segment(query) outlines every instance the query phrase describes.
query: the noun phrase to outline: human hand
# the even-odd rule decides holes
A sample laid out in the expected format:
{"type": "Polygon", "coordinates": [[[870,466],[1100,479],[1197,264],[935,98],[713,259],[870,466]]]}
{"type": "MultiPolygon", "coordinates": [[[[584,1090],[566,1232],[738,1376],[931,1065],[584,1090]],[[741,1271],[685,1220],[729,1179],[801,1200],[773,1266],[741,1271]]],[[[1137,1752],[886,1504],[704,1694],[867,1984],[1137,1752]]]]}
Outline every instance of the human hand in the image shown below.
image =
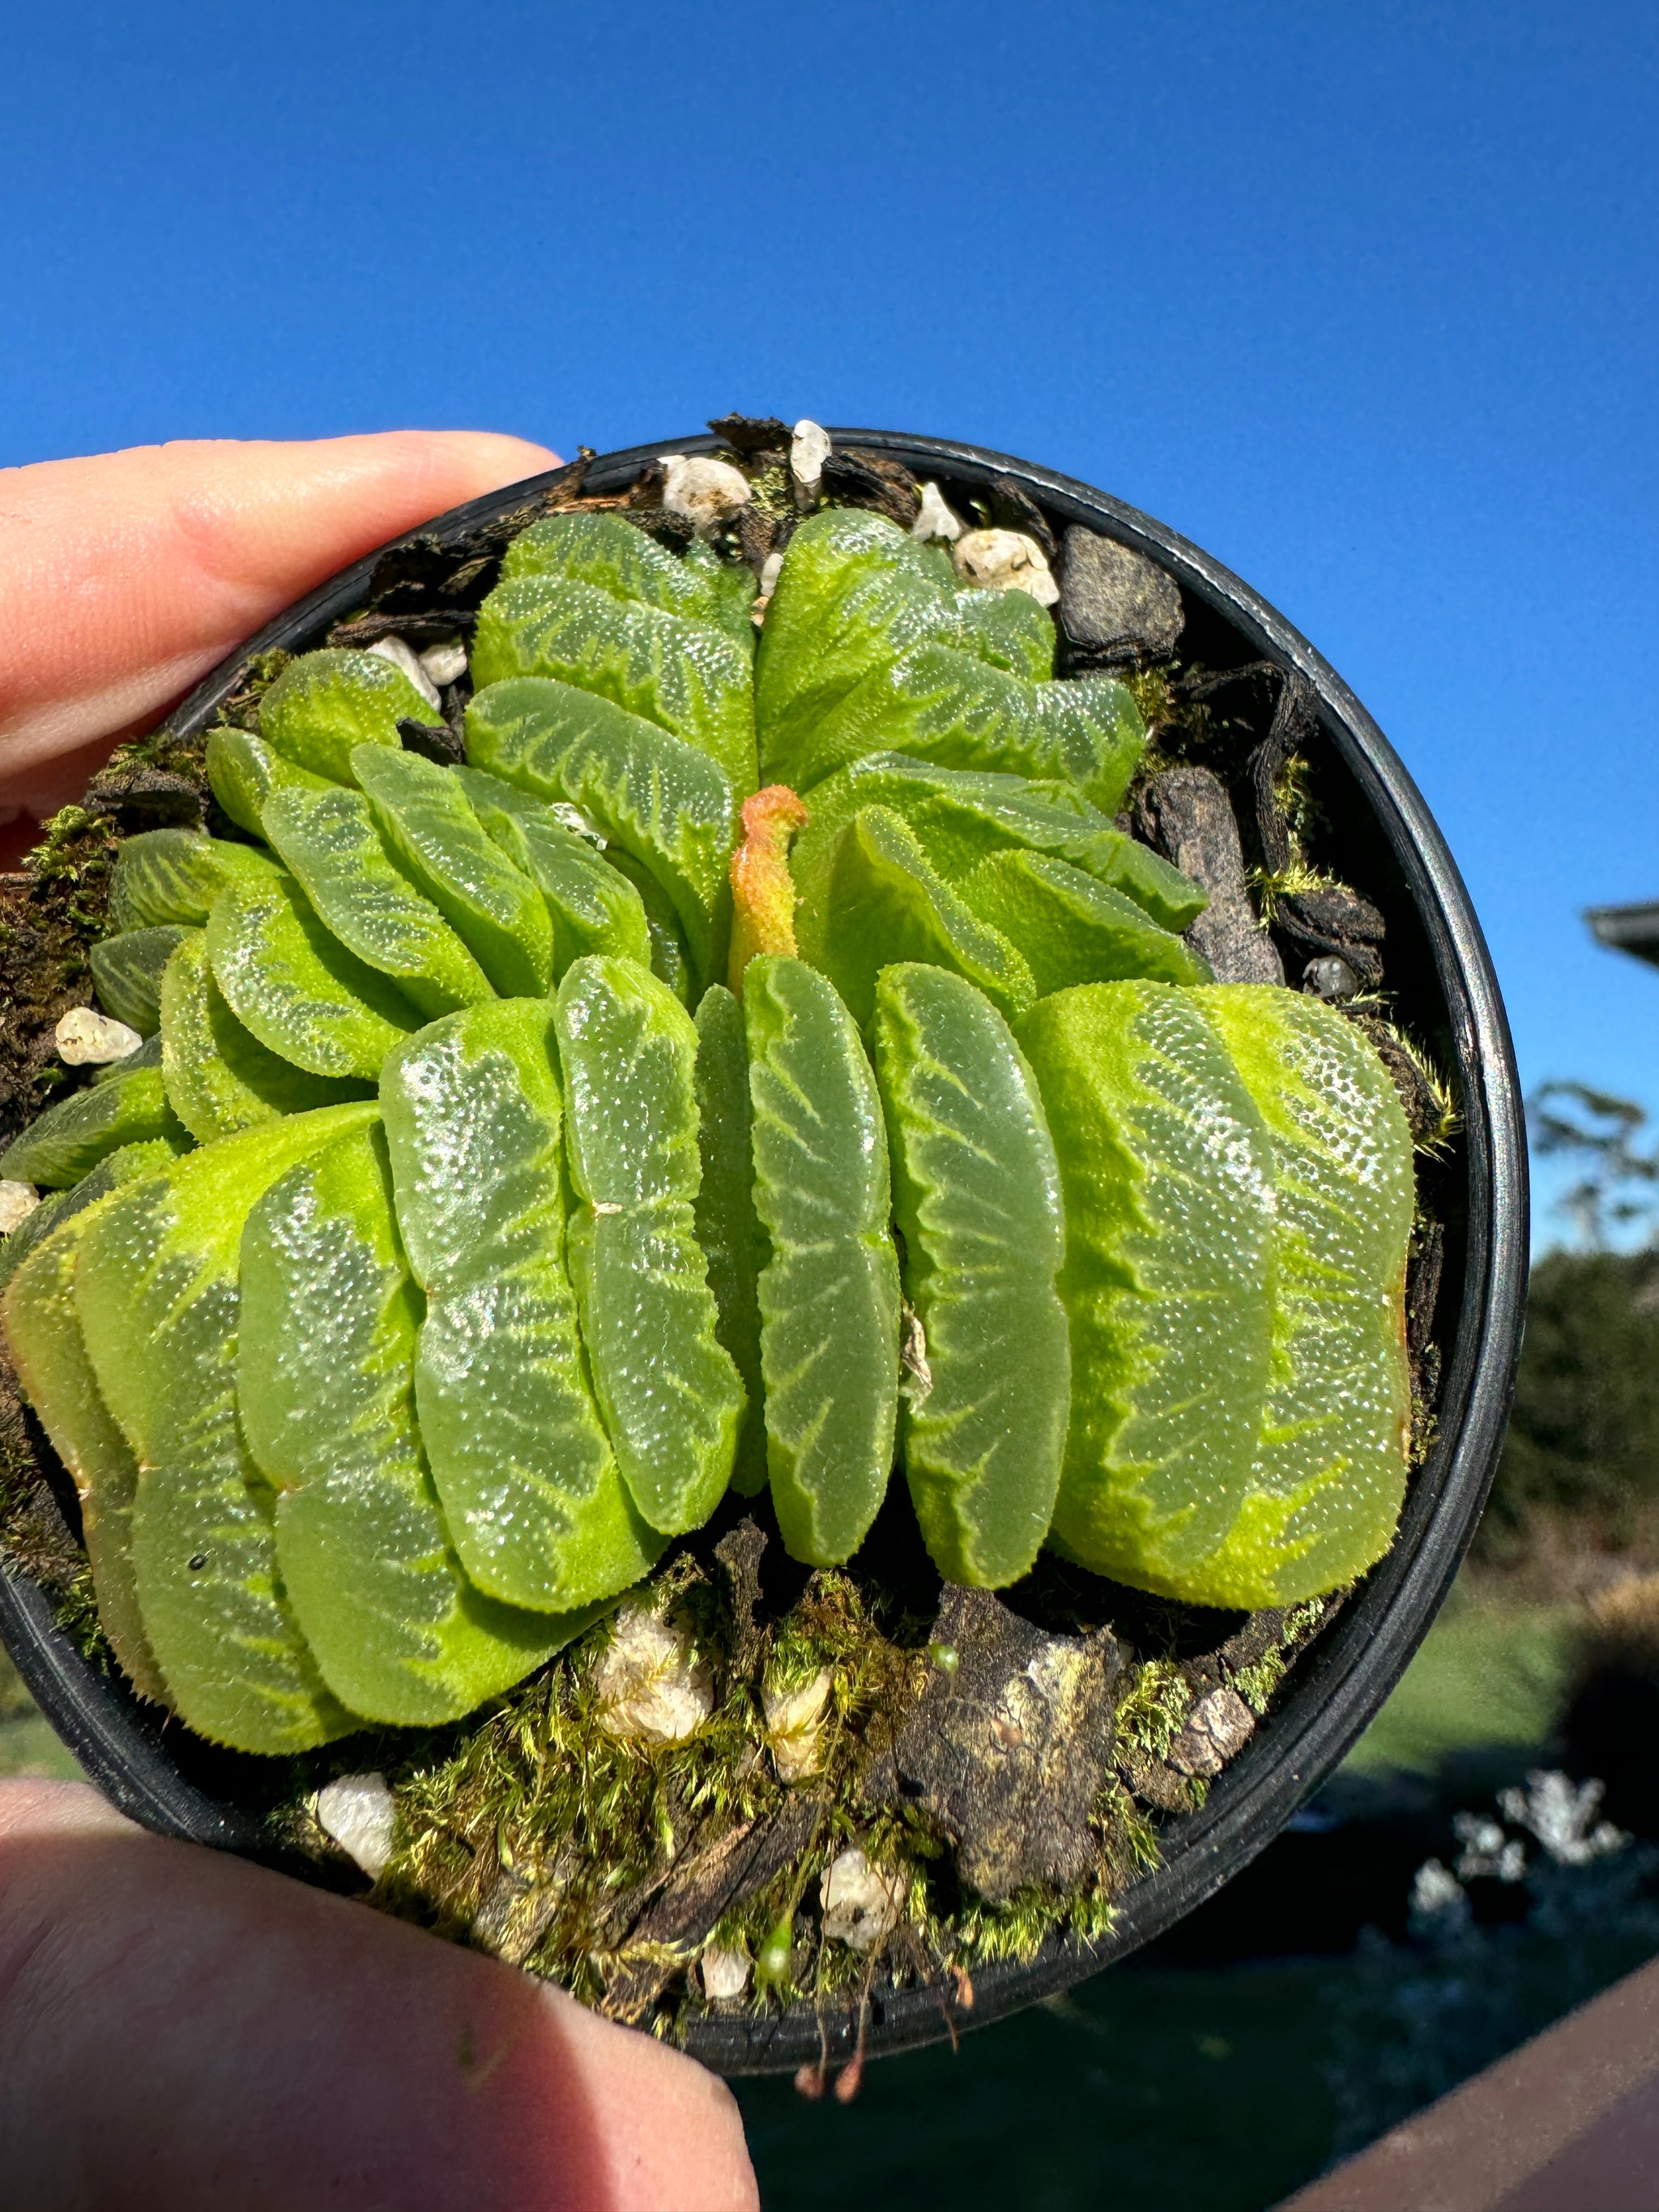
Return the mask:
{"type": "MultiPolygon", "coordinates": [[[[245,1862],[143,1833],[83,1785],[0,1783],[0,2199],[39,2212],[280,2212],[330,2205],[396,2212],[551,2212],[556,2208],[739,2207],[757,2202],[736,2106],[725,2087],[691,2062],[507,1966],[245,1862]]],[[[296,445],[189,444],[0,471],[0,867],[12,866],[35,840],[37,818],[76,797],[117,742],[146,731],[223,656],[293,599],[371,548],[475,495],[556,465],[547,450],[503,436],[407,433],[296,445]]]]}

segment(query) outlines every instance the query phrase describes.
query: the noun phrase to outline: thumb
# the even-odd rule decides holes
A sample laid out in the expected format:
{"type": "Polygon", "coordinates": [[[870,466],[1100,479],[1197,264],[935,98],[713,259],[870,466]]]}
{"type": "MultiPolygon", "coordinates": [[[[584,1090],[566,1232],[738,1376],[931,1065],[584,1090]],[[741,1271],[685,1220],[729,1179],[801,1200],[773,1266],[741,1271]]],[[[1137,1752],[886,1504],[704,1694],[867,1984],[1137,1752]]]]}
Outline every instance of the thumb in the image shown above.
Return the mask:
{"type": "Polygon", "coordinates": [[[555,2212],[753,2208],[757,2202],[735,2103],[720,2081],[652,2039],[604,2022],[559,1990],[349,1902],[228,1856],[144,1834],[82,1784],[0,1784],[0,2166],[9,2202],[68,2212],[308,2212],[322,2203],[376,2212],[555,2212]]]}
{"type": "Polygon", "coordinates": [[[0,634],[8,642],[0,676],[0,801],[39,815],[74,797],[116,741],[153,723],[227,653],[293,600],[361,555],[458,503],[557,465],[550,451],[507,435],[409,431],[307,442],[190,441],[0,471],[0,634]]]}

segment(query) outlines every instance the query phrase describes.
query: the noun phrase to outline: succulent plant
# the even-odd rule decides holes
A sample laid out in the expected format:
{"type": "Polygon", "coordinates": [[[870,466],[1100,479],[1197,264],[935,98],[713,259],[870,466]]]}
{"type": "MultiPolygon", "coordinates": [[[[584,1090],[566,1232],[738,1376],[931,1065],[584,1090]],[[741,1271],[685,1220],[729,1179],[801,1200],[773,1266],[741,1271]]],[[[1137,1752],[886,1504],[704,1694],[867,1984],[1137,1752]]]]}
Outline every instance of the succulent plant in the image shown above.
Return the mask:
{"type": "Polygon", "coordinates": [[[122,843],[93,974],[102,1005],[148,1042],[41,1116],[0,1159],[0,1174],[56,1193],[5,1243],[3,1328],[26,1389],[79,1492],[102,1626],[132,1683],[216,1743],[289,1753],[373,1722],[412,1725],[458,1718],[539,1666],[738,1492],[769,1491],[784,1547],[817,1568],[854,1559],[902,1466],[927,1549],[947,1581],[1000,1589],[1029,1573],[1043,1545],[1115,1581],[1201,1605],[1283,1606],[1350,1581],[1390,1543],[1407,1476],[1404,1270],[1413,1209],[1412,1140],[1388,1070],[1344,1013],[1282,988],[1219,984],[1183,938],[1205,895],[1115,820],[1146,743],[1132,690],[1112,675],[1056,678],[1054,617],[1029,592],[964,586],[948,555],[870,511],[828,506],[799,524],[758,620],[754,570],[698,538],[676,553],[615,512],[550,514],[510,544],[471,640],[464,761],[431,757],[430,700],[392,657],[344,647],[303,654],[263,693],[257,728],[213,732],[207,772],[231,836],[160,828],[122,843]]]}

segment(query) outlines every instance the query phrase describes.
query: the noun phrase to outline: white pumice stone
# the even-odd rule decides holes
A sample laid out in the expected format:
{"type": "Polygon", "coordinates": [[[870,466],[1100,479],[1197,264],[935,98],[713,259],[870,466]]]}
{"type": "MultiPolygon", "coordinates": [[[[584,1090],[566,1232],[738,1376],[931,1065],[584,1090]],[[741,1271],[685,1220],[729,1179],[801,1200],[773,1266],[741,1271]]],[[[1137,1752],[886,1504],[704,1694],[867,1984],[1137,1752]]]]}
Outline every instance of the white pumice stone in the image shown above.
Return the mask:
{"type": "Polygon", "coordinates": [[[429,646],[418,655],[420,664],[433,684],[441,687],[454,683],[465,673],[467,665],[467,649],[465,641],[459,636],[429,646]]]}
{"type": "Polygon", "coordinates": [[[957,538],[952,556],[958,575],[969,585],[1002,591],[1024,590],[1046,607],[1059,601],[1059,588],[1041,545],[1025,533],[998,528],[971,531],[957,538]]]}
{"type": "Polygon", "coordinates": [[[914,538],[924,542],[955,542],[962,538],[963,524],[945,502],[936,483],[929,481],[922,486],[921,506],[910,533],[914,538]]]}
{"type": "Polygon", "coordinates": [[[369,653],[383,659],[400,670],[412,682],[431,707],[437,708],[441,703],[436,684],[423,665],[422,660],[404,640],[388,635],[368,647],[369,653]]]}
{"type": "Polygon", "coordinates": [[[763,565],[759,579],[758,590],[761,596],[769,598],[775,588],[783,563],[784,555],[782,550],[776,550],[768,555],[763,565]]]}
{"type": "Polygon", "coordinates": [[[641,1598],[623,1609],[593,1674],[601,1726],[614,1737],[657,1744],[677,1742],[691,1736],[710,1717],[714,1707],[710,1668],[697,1658],[690,1635],[654,1610],[649,1600],[641,1598]]]}
{"type": "Polygon", "coordinates": [[[873,1869],[861,1849],[855,1846],[843,1850],[825,1870],[819,1881],[824,1936],[866,1955],[884,1941],[899,1922],[903,1894],[902,1877],[873,1869]]]}
{"type": "Polygon", "coordinates": [[[750,501],[750,487],[741,470],[731,464],[708,457],[665,456],[664,507],[684,517],[700,531],[713,529],[750,501]]]}
{"type": "Polygon", "coordinates": [[[109,1065],[127,1058],[144,1042],[137,1030],[90,1007],[77,1007],[62,1016],[53,1033],[60,1058],[67,1066],[109,1065]]]}
{"type": "Polygon", "coordinates": [[[698,1966],[704,1995],[710,2002],[730,2002],[743,1998],[748,1989],[752,1965],[745,1950],[711,1945],[703,1950],[698,1966]]]}
{"type": "Polygon", "coordinates": [[[763,1686],[763,1701],[769,1743],[778,1778],[787,1784],[805,1779],[817,1772],[823,1759],[823,1726],[832,1686],[830,1670],[823,1668],[805,1683],[787,1691],[763,1686]]]}
{"type": "Polygon", "coordinates": [[[394,1799],[383,1774],[375,1772],[340,1777],[319,1790],[315,1800],[316,1818],[325,1831],[372,1880],[382,1874],[392,1856],[395,1819],[394,1799]]]}
{"type": "Polygon", "coordinates": [[[794,482],[804,494],[816,495],[821,482],[823,465],[832,449],[832,442],[827,431],[820,424],[804,417],[794,425],[790,450],[790,468],[794,482]]]}
{"type": "Polygon", "coordinates": [[[9,1180],[0,1180],[0,1234],[9,1235],[40,1203],[40,1196],[34,1187],[26,1182],[9,1180]]]}

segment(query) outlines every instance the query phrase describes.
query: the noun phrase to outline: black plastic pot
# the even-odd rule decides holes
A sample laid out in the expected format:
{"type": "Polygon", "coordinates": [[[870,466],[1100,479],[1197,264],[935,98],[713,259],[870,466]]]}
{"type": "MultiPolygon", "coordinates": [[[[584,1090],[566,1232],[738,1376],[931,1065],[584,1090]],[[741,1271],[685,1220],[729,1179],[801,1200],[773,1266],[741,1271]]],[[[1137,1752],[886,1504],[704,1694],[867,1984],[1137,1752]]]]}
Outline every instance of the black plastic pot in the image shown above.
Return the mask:
{"type": "MultiPolygon", "coordinates": [[[[1261,657],[1303,673],[1313,687],[1323,739],[1320,793],[1343,872],[1388,912],[1389,986],[1408,1021],[1457,1079],[1464,1127],[1440,1182],[1447,1239],[1437,1335],[1444,1353],[1437,1441],[1413,1480],[1396,1545],[1296,1668],[1257,1736],[1215,1782],[1204,1808],[1165,1826],[1163,1864],[1124,1896],[1111,1936],[1091,1946],[1056,1938],[1031,1961],[981,1970],[971,2013],[951,2008],[957,2026],[980,2025],[1080,1979],[1158,1935],[1213,1893],[1267,1844],[1339,1762],[1394,1687],[1442,1602],[1474,1529],[1497,1461],[1518,1354],[1526,1272],[1528,1188],[1522,1108],[1505,1016],[1485,943],[1456,867],[1418,790],[1382,732],[1335,672],[1280,615],[1224,568],[1162,525],[1081,483],[982,449],[884,431],[836,430],[835,442],[886,453],[966,502],[1000,475],[1015,479],[1057,526],[1080,523],[1150,556],[1181,586],[1188,615],[1182,652],[1218,668],[1261,657]]],[[[48,1596],[9,1566],[0,1570],[0,1634],[39,1704],[86,1770],[124,1811],[156,1832],[258,1853],[260,1815],[272,1787],[269,1763],[213,1751],[88,1665],[55,1622],[48,1596]]],[[[854,2008],[818,2016],[805,2004],[782,2014],[698,2017],[687,2023],[687,2047],[727,2074],[792,2068],[819,2056],[821,2031],[831,2061],[851,2055],[858,2023],[854,2008]]],[[[276,647],[307,650],[364,599],[373,555],[297,603],[205,680],[173,718],[180,735],[204,730],[254,655],[276,647]]],[[[942,1994],[921,1989],[890,1993],[872,2003],[866,2047],[877,2053],[928,2042],[946,2032],[942,1994]]],[[[446,540],[530,505],[567,475],[558,471],[454,509],[418,533],[446,540]]],[[[584,489],[618,491],[660,453],[708,451],[716,441],[702,436],[606,455],[589,465],[584,489]]]]}

